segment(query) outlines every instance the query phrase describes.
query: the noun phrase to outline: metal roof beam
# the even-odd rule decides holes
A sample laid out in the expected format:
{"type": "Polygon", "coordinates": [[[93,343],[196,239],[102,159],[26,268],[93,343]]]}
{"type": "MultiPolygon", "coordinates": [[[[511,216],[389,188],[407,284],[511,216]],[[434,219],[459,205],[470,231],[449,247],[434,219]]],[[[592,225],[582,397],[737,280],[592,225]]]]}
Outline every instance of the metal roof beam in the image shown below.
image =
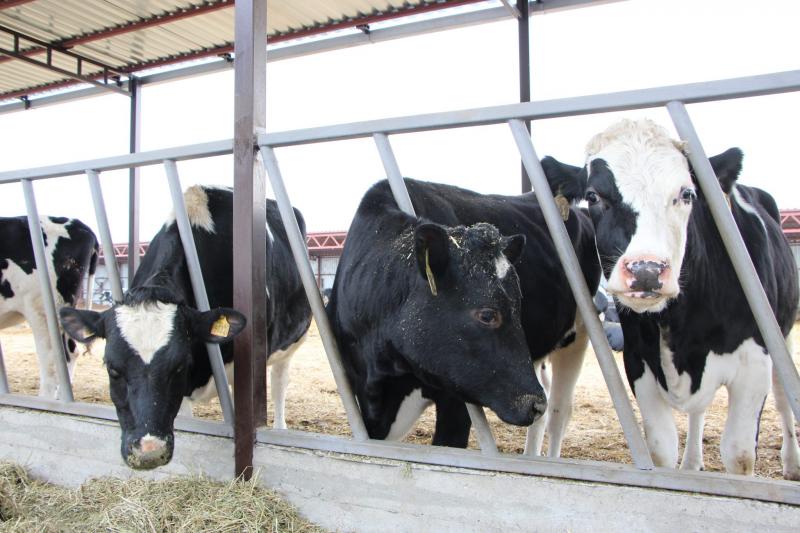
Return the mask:
{"type": "MultiPolygon", "coordinates": [[[[0,32],[10,35],[13,40],[13,49],[0,48],[0,54],[15,59],[20,60],[80,81],[123,94],[129,93],[115,84],[117,82],[109,83],[109,76],[123,76],[124,74],[118,71],[111,66],[85,56],[68,51],[44,42],[15,30],[0,25],[0,32]],[[31,42],[42,47],[40,51],[46,52],[44,61],[29,56],[20,47],[21,40],[31,42]],[[69,70],[53,65],[53,53],[64,55],[75,61],[75,70],[69,70]],[[100,69],[102,73],[89,75],[83,74],[84,63],[100,69]],[[102,76],[103,82],[97,81],[102,76]]],[[[11,94],[0,94],[0,98],[9,98],[11,94]]]]}
{"type": "Polygon", "coordinates": [[[6,9],[22,5],[33,1],[35,0],[0,0],[0,10],[6,9]]]}

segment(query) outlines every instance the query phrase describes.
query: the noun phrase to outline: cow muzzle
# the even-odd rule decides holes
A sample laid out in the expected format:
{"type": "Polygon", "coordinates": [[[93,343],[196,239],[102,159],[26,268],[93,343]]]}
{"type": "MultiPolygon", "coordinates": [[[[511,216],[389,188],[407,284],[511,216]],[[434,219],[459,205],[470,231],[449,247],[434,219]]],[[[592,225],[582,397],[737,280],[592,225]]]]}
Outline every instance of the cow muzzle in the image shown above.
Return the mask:
{"type": "Polygon", "coordinates": [[[492,408],[501,420],[512,425],[523,426],[528,426],[541,417],[545,412],[547,408],[547,401],[545,395],[527,394],[522,394],[516,398],[511,407],[506,409],[492,408]]]}
{"type": "Polygon", "coordinates": [[[125,457],[126,464],[132,468],[137,469],[152,469],[167,464],[171,459],[173,451],[173,438],[171,435],[161,438],[148,433],[140,439],[131,443],[127,447],[127,453],[125,457]]]}

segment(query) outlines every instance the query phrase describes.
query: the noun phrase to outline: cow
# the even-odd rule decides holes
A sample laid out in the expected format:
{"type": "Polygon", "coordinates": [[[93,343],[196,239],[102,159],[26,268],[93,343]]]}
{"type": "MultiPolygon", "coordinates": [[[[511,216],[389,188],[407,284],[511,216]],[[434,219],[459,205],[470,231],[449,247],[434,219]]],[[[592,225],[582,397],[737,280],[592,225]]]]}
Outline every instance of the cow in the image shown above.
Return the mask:
{"type": "MultiPolygon", "coordinates": [[[[540,452],[546,423],[550,436],[549,454],[557,457],[571,409],[572,394],[587,343],[586,331],[576,316],[576,305],[535,197],[530,193],[519,196],[482,195],[459,187],[404,179],[417,217],[405,214],[397,207],[387,180],[376,183],[364,196],[353,220],[338,268],[328,311],[342,354],[347,374],[357,396],[370,438],[402,440],[424,409],[433,403],[437,409],[433,444],[466,448],[470,426],[465,401],[489,407],[504,421],[518,425],[535,424],[529,429],[526,447],[531,454],[540,452]],[[553,386],[549,399],[542,388],[541,362],[549,356],[553,367],[553,386]]],[[[570,208],[565,223],[580,260],[588,286],[596,290],[600,275],[591,222],[576,208],[570,208]]],[[[573,197],[570,190],[558,189],[568,201],[573,197]]]]}
{"type": "MultiPolygon", "coordinates": [[[[721,458],[728,473],[753,474],[760,416],[772,380],[783,433],[782,457],[784,478],[800,480],[800,454],[794,428],[794,418],[720,236],[685,153],[684,143],[671,139],[665,129],[649,120],[622,120],[588,141],[584,168],[563,166],[562,178],[586,189],[585,196],[595,228],[597,245],[608,284],[606,289],[616,300],[624,336],[624,360],[627,377],[640,408],[648,445],[656,466],[676,467],[678,460],[678,437],[671,408],[689,413],[687,441],[680,467],[689,470],[703,470],[702,437],[705,411],[721,386],[728,388],[728,415],[721,442],[721,458]]],[[[781,230],[776,202],[766,191],[736,183],[742,167],[743,152],[735,147],[709,159],[785,338],[794,322],[798,298],[796,267],[787,242],[781,230]]]]}
{"type": "MultiPolygon", "coordinates": [[[[193,186],[183,192],[211,309],[203,312],[197,310],[177,224],[170,217],[153,239],[122,301],[103,313],[65,308],[60,311],[61,324],[71,337],[84,344],[103,337],[106,343],[104,359],[109,377],[111,395],[121,428],[121,456],[134,469],[150,469],[170,462],[174,447],[174,421],[183,400],[203,401],[215,396],[215,385],[205,343],[219,343],[229,380],[233,369],[232,346],[228,342],[245,327],[245,316],[230,307],[233,302],[233,192],[228,188],[193,186]]],[[[267,199],[267,292],[269,364],[276,428],[285,428],[284,404],[290,358],[303,341],[310,325],[311,313],[275,202],[267,199]]],[[[302,233],[306,229],[301,214],[295,210],[302,233]]]]}
{"type": "MultiPolygon", "coordinates": [[[[24,321],[29,323],[37,351],[40,379],[39,396],[55,398],[58,393],[58,383],[56,379],[56,358],[66,356],[68,371],[71,379],[79,352],[76,343],[62,334],[63,354],[61,348],[52,346],[42,296],[27,217],[0,217],[0,330],[24,321]]],[[[51,285],[54,289],[56,307],[76,305],[81,293],[84,276],[88,274],[89,292],[86,303],[91,305],[91,291],[98,258],[98,242],[92,230],[79,220],[61,217],[39,217],[51,285]]]]}

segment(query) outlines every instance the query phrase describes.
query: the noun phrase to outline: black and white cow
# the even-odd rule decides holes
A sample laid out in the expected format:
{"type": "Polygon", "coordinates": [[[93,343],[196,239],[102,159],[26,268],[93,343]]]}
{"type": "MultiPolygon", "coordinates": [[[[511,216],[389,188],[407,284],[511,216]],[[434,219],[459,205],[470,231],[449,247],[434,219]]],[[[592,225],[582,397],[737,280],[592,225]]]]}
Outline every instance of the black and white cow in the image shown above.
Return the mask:
{"type": "MultiPolygon", "coordinates": [[[[79,342],[90,342],[98,337],[106,339],[105,361],[110,380],[110,391],[122,430],[121,451],[123,459],[133,468],[152,468],[168,463],[172,457],[174,442],[174,420],[184,399],[203,401],[215,396],[216,391],[205,343],[226,343],[245,327],[245,316],[229,307],[233,302],[232,249],[233,195],[231,189],[194,186],[187,189],[184,195],[211,308],[207,313],[196,310],[187,267],[178,229],[173,219],[169,220],[153,239],[123,301],[102,313],[64,308],[60,312],[63,328],[79,342]]],[[[305,338],[311,319],[311,313],[275,202],[267,200],[267,286],[269,359],[272,394],[275,406],[275,428],[285,428],[284,407],[290,357],[305,338]]],[[[232,374],[232,345],[226,344],[220,348],[230,380],[232,374]]],[[[304,234],[304,225],[300,213],[295,211],[304,234]]]]}
{"type": "MultiPolygon", "coordinates": [[[[726,386],[729,395],[728,416],[721,443],[722,460],[728,472],[743,474],[753,473],[760,413],[769,390],[772,363],[710,213],[709,207],[693,176],[681,142],[672,140],[664,129],[649,120],[635,121],[623,120],[589,141],[585,168],[571,170],[576,183],[588,183],[585,195],[597,234],[597,246],[608,282],[607,289],[621,306],[620,317],[624,335],[624,359],[627,376],[641,410],[649,447],[656,465],[674,467],[678,461],[678,438],[671,408],[689,413],[689,428],[681,469],[703,469],[702,442],[704,414],[719,387],[726,386]]],[[[710,159],[784,335],[788,336],[794,322],[798,298],[796,266],[780,227],[778,210],[772,197],[761,189],[735,184],[742,166],[742,151],[734,148],[710,159]]],[[[800,479],[800,460],[793,416],[777,377],[773,376],[776,402],[783,424],[782,460],[785,478],[800,479]]]]}
{"type": "MultiPolygon", "coordinates": [[[[457,187],[405,179],[418,219],[399,211],[386,180],[375,184],[364,196],[348,234],[328,309],[349,377],[358,398],[370,437],[380,439],[402,439],[427,405],[436,405],[437,419],[433,444],[466,447],[470,424],[465,401],[491,407],[503,421],[526,426],[539,417],[529,432],[527,450],[539,454],[547,417],[543,415],[546,400],[537,376],[541,370],[540,360],[551,354],[554,383],[548,402],[550,444],[549,453],[557,457],[571,409],[572,394],[587,343],[585,331],[576,320],[576,307],[537,202],[532,194],[517,196],[483,195],[457,187]]],[[[595,290],[600,274],[590,219],[573,208],[565,224],[582,263],[587,284],[595,290]]]]}
{"type": "MultiPolygon", "coordinates": [[[[31,240],[27,217],[0,217],[0,330],[26,320],[29,324],[34,338],[38,358],[40,378],[40,396],[55,397],[57,393],[55,358],[62,356],[60,350],[51,344],[31,240]]],[[[51,284],[55,290],[56,306],[74,306],[81,293],[84,276],[88,273],[88,287],[91,288],[98,258],[98,243],[93,231],[79,220],[60,217],[41,217],[40,221],[51,284]]],[[[63,337],[69,373],[71,377],[79,352],[74,341],[63,337]]]]}

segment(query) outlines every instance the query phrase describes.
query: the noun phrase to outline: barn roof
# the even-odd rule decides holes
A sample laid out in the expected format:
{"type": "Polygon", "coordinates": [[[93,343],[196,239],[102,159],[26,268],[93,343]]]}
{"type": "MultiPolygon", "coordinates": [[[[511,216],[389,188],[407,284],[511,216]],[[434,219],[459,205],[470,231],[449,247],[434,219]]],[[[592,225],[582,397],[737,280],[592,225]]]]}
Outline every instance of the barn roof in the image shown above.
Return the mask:
{"type": "MultiPolygon", "coordinates": [[[[110,90],[125,90],[119,82],[136,72],[178,62],[227,54],[233,51],[234,27],[234,0],[0,0],[0,100],[26,96],[80,83],[99,84],[110,90]]],[[[268,5],[268,41],[272,43],[361,26],[395,18],[477,3],[483,0],[269,0],[268,5]]]]}

